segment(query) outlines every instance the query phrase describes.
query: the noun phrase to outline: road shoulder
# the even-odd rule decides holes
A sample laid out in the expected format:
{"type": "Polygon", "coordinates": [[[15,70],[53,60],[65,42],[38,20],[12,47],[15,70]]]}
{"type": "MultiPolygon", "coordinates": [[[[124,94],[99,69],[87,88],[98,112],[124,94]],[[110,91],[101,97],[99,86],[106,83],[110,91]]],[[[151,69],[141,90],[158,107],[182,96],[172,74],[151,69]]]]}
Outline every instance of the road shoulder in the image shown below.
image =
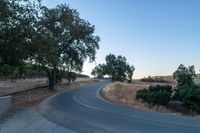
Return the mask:
{"type": "Polygon", "coordinates": [[[56,124],[49,121],[45,118],[41,116],[36,107],[31,107],[33,108],[18,109],[14,109],[14,108],[8,111],[7,114],[0,119],[0,133],[17,133],[15,132],[24,133],[50,133],[48,132],[55,133],[76,133],[76,132],[66,128],[61,127],[56,124]]]}

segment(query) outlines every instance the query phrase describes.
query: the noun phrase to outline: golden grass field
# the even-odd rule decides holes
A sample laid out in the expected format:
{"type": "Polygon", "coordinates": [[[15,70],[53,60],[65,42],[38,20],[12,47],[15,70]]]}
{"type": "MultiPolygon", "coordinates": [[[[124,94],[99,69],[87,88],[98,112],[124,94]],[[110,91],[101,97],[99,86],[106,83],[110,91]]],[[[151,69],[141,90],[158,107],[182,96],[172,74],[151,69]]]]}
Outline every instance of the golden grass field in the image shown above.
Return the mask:
{"type": "Polygon", "coordinates": [[[79,86],[85,84],[87,84],[93,82],[98,82],[98,80],[86,78],[77,78],[77,80],[73,83],[70,85],[68,85],[66,80],[64,79],[63,78],[63,82],[58,84],[55,86],[56,90],[54,91],[49,90],[47,86],[47,79],[45,78],[35,78],[31,79],[27,79],[23,80],[19,79],[15,82],[11,82],[10,80],[3,81],[2,79],[0,82],[0,96],[11,95],[13,96],[12,101],[12,105],[15,107],[24,107],[33,106],[39,103],[50,96],[55,94],[56,93],[61,92],[73,86],[79,86]]]}
{"type": "Polygon", "coordinates": [[[50,96],[51,96],[57,93],[61,92],[65,90],[73,87],[82,85],[94,82],[98,82],[98,80],[94,80],[90,79],[91,80],[78,80],[75,82],[69,85],[67,83],[63,82],[56,85],[56,90],[54,91],[49,90],[48,87],[41,87],[29,90],[21,91],[17,92],[12,94],[13,98],[12,99],[12,105],[15,107],[28,107],[36,105],[50,96]]]}
{"type": "MultiPolygon", "coordinates": [[[[136,100],[136,95],[137,91],[144,88],[148,88],[151,84],[152,85],[160,84],[163,85],[167,83],[154,83],[144,82],[140,82],[140,80],[136,80],[131,84],[119,82],[115,82],[106,87],[101,91],[101,95],[106,99],[114,103],[116,103],[126,105],[130,107],[132,107],[145,110],[151,110],[161,112],[169,113],[173,113],[174,112],[178,114],[183,114],[188,112],[183,112],[185,111],[181,106],[181,112],[176,111],[178,110],[180,110],[175,107],[173,108],[164,106],[160,106],[154,105],[156,106],[149,105],[140,101],[136,100]]],[[[166,81],[171,82],[167,84],[174,86],[176,85],[176,83],[172,76],[165,76],[162,78],[166,81]]],[[[198,74],[196,79],[194,80],[196,84],[200,84],[200,75],[198,74]]],[[[179,106],[178,104],[177,106],[179,106]]]]}
{"type": "MultiPolygon", "coordinates": [[[[162,76],[162,78],[166,81],[167,81],[173,84],[176,84],[176,81],[174,80],[172,75],[168,75],[170,76],[162,76]]],[[[196,84],[200,84],[200,74],[195,75],[197,76],[194,80],[194,81],[196,84]]]]}
{"type": "Polygon", "coordinates": [[[155,85],[157,83],[145,83],[137,81],[136,81],[132,84],[117,82],[115,82],[106,87],[101,91],[101,95],[106,99],[114,103],[116,103],[126,105],[130,107],[139,108],[137,109],[152,110],[162,112],[173,112],[167,108],[163,106],[152,106],[141,102],[136,100],[136,95],[137,91],[143,88],[149,88],[147,87],[154,84],[155,85]]]}

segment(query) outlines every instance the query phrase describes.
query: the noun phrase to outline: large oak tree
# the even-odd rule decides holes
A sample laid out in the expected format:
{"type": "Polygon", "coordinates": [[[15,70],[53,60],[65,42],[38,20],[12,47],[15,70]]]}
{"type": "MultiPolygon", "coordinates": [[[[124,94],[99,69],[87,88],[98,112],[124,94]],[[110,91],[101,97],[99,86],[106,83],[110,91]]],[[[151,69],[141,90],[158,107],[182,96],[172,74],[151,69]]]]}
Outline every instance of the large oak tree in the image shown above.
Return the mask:
{"type": "Polygon", "coordinates": [[[96,51],[99,47],[100,38],[94,34],[95,29],[94,25],[92,25],[87,21],[81,18],[79,14],[76,9],[72,9],[67,5],[63,4],[59,5],[54,8],[48,8],[44,6],[41,6],[40,1],[36,2],[31,2],[28,0],[2,0],[0,4],[0,67],[1,73],[7,75],[11,75],[17,73],[22,73],[23,71],[24,64],[28,63],[36,66],[41,69],[46,71],[49,81],[49,88],[53,90],[58,77],[61,77],[61,72],[81,72],[84,61],[89,58],[90,62],[95,60],[96,51]]]}

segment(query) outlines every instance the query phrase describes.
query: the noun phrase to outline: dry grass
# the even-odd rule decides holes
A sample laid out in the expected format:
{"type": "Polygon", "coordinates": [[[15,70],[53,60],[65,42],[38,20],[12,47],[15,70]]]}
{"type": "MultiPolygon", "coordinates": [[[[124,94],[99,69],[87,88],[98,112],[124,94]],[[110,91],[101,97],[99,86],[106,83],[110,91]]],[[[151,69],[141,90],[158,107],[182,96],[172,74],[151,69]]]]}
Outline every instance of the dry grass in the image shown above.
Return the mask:
{"type": "Polygon", "coordinates": [[[65,83],[63,83],[56,85],[56,90],[54,91],[49,91],[47,87],[43,87],[35,88],[30,90],[26,90],[21,92],[17,92],[13,94],[12,104],[13,106],[18,108],[21,107],[28,107],[36,105],[50,96],[51,96],[59,92],[61,92],[68,89],[72,87],[79,86],[85,84],[87,84],[93,82],[99,82],[96,80],[83,80],[75,82],[73,84],[69,85],[65,83]]]}
{"type": "MultiPolygon", "coordinates": [[[[160,106],[156,105],[154,106],[144,103],[140,101],[136,100],[136,95],[137,91],[144,88],[148,88],[150,85],[154,85],[158,84],[162,85],[166,85],[168,83],[156,83],[146,82],[142,82],[139,80],[135,80],[133,84],[122,83],[120,82],[115,82],[110,85],[106,87],[100,92],[103,97],[108,100],[114,103],[117,103],[140,109],[147,110],[151,110],[161,112],[170,113],[174,113],[184,115],[199,115],[194,112],[190,112],[190,111],[183,107],[181,103],[176,101],[172,101],[167,105],[169,106],[160,106]]],[[[166,81],[170,83],[170,85],[174,86],[176,85],[176,81],[172,78],[174,77],[170,75],[168,76],[163,76],[162,78],[166,81]]],[[[197,74],[197,76],[194,80],[194,81],[196,84],[200,84],[200,74],[197,74]]]]}
{"type": "MultiPolygon", "coordinates": [[[[24,80],[23,79],[19,79],[14,82],[12,82],[9,80],[0,80],[0,96],[10,95],[11,94],[19,92],[24,91],[30,90],[34,88],[40,88],[48,85],[48,83],[47,78],[28,78],[24,80]]],[[[76,78],[78,79],[74,82],[82,82],[82,81],[86,82],[92,80],[88,78],[76,78]]],[[[66,79],[63,79],[63,82],[67,82],[66,79]]]]}
{"type": "MultiPolygon", "coordinates": [[[[174,80],[172,75],[167,75],[169,76],[162,76],[163,79],[168,82],[174,85],[176,84],[176,81],[174,80]]],[[[200,74],[196,74],[197,77],[194,79],[194,81],[196,84],[200,84],[200,74]]]]}
{"type": "Polygon", "coordinates": [[[130,107],[139,108],[137,109],[152,110],[162,112],[173,112],[173,111],[164,106],[154,106],[143,103],[137,100],[136,99],[136,95],[137,91],[143,88],[147,88],[150,85],[155,85],[155,83],[146,83],[137,81],[133,83],[135,84],[130,84],[118,82],[114,82],[114,83],[106,87],[101,91],[101,95],[106,99],[112,102],[126,105],[130,107]]]}
{"type": "Polygon", "coordinates": [[[173,77],[174,76],[171,75],[167,76],[163,76],[163,80],[164,80],[170,83],[175,85],[176,83],[176,82],[173,77]]]}

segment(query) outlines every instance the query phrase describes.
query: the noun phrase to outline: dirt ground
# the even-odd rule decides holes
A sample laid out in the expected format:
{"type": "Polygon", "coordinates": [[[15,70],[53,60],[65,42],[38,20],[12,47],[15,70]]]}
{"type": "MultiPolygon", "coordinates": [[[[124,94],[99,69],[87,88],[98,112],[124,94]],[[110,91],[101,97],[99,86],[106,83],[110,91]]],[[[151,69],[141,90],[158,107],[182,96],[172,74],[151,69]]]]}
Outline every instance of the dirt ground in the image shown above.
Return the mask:
{"type": "MultiPolygon", "coordinates": [[[[174,113],[184,115],[195,115],[192,113],[187,111],[183,106],[178,103],[172,103],[171,105],[165,106],[161,106],[155,105],[155,106],[144,103],[140,101],[136,100],[136,95],[137,91],[144,88],[148,88],[148,86],[157,84],[155,83],[147,83],[138,81],[134,81],[134,83],[132,84],[117,82],[115,82],[110,85],[106,87],[100,92],[103,97],[108,100],[114,103],[116,103],[126,105],[130,107],[138,108],[139,109],[156,111],[160,112],[169,113],[174,113]]],[[[175,84],[170,84],[173,85],[175,84]]]]}
{"type": "Polygon", "coordinates": [[[19,108],[24,107],[28,107],[36,105],[50,96],[51,96],[59,92],[61,92],[68,89],[72,87],[78,86],[89,83],[94,82],[98,82],[98,80],[87,80],[83,81],[77,81],[71,84],[72,85],[67,85],[67,83],[63,83],[56,85],[56,89],[57,90],[53,91],[48,90],[48,87],[38,87],[30,90],[20,91],[22,92],[17,92],[12,94],[13,98],[12,99],[12,103],[13,107],[19,108]]]}

